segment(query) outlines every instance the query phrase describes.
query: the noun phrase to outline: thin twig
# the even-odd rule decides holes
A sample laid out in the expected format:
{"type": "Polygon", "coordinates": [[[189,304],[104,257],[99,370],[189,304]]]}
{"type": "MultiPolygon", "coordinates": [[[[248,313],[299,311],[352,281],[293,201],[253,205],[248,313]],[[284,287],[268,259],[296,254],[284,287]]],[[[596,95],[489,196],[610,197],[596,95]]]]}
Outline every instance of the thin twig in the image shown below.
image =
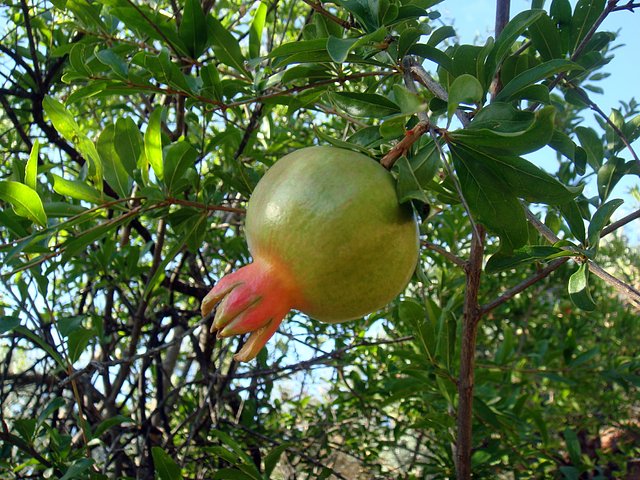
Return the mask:
{"type": "Polygon", "coordinates": [[[640,291],[639,291],[630,285],[620,280],[606,271],[592,260],[588,260],[589,267],[589,271],[610,285],[621,294],[634,306],[640,310],[640,291]]]}
{"type": "Polygon", "coordinates": [[[603,237],[609,234],[627,224],[636,219],[640,218],[640,209],[630,214],[617,221],[612,223],[602,230],[600,236],[603,237]]]}
{"type": "Polygon", "coordinates": [[[438,253],[456,265],[463,268],[466,266],[466,262],[462,259],[454,254],[450,252],[441,246],[428,241],[423,241],[422,244],[427,249],[434,251],[438,253]]]}
{"type": "Polygon", "coordinates": [[[353,25],[349,22],[338,17],[325,9],[320,2],[316,2],[309,0],[302,0],[309,6],[318,13],[324,16],[333,22],[336,23],[346,29],[352,29],[353,25]]]}
{"type": "Polygon", "coordinates": [[[418,122],[414,127],[406,132],[404,138],[390,149],[388,153],[382,158],[380,162],[385,168],[390,169],[398,159],[406,153],[415,142],[419,140],[422,135],[430,129],[431,125],[428,120],[426,122],[422,121],[418,122]]]}
{"type": "Polygon", "coordinates": [[[533,275],[511,288],[502,293],[498,298],[486,304],[481,306],[482,313],[485,314],[496,308],[514,297],[529,287],[547,276],[568,261],[571,257],[564,257],[555,260],[546,267],[537,272],[533,275]]]}

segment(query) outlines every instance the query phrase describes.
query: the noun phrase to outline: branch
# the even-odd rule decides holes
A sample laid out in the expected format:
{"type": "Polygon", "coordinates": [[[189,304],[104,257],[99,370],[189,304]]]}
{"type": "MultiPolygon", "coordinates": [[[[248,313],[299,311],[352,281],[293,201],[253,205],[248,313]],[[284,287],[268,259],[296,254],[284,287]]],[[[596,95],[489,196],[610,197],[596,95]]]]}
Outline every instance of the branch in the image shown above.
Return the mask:
{"type": "Polygon", "coordinates": [[[0,92],[0,103],[4,109],[17,132],[22,140],[27,146],[31,151],[33,144],[16,115],[13,109],[7,100],[2,92],[0,92]]]}
{"type": "Polygon", "coordinates": [[[427,249],[437,252],[456,265],[463,268],[466,266],[466,262],[462,259],[439,245],[427,241],[423,241],[422,244],[427,249]]]}
{"type": "Polygon", "coordinates": [[[407,131],[404,138],[397,144],[382,158],[380,162],[386,169],[390,169],[398,159],[406,153],[415,142],[419,140],[422,135],[430,129],[431,125],[428,120],[418,122],[415,127],[407,131]]]}
{"type": "Polygon", "coordinates": [[[514,297],[532,285],[544,278],[564,264],[568,261],[570,257],[564,257],[551,262],[548,266],[544,268],[525,280],[504,292],[496,299],[480,307],[482,314],[485,314],[496,308],[514,297]]]}
{"type": "Polygon", "coordinates": [[[37,53],[37,46],[33,34],[31,26],[31,20],[29,14],[29,8],[25,0],[21,0],[20,2],[23,13],[24,26],[25,26],[27,34],[30,53],[34,67],[35,79],[38,87],[42,87],[42,75],[39,66],[38,58],[37,53]]]}
{"type": "Polygon", "coordinates": [[[640,291],[639,291],[630,285],[622,281],[610,274],[597,264],[591,260],[588,261],[590,271],[595,275],[610,285],[628,300],[636,308],[640,309],[640,291]]]}
{"type": "Polygon", "coordinates": [[[471,251],[466,271],[467,276],[465,296],[463,311],[463,319],[458,387],[457,434],[456,438],[455,459],[457,480],[467,480],[471,478],[472,435],[474,375],[476,342],[478,326],[483,313],[478,303],[478,299],[483,261],[485,231],[479,224],[472,234],[471,251]]]}
{"type": "Polygon", "coordinates": [[[600,236],[603,237],[611,233],[621,227],[640,217],[640,209],[630,214],[617,221],[612,223],[602,230],[600,236]]]}
{"type": "Polygon", "coordinates": [[[309,0],[302,0],[309,6],[318,13],[324,16],[330,20],[346,29],[352,29],[353,27],[351,23],[336,16],[325,9],[320,2],[316,2],[309,0]]]}
{"type": "Polygon", "coordinates": [[[628,10],[632,12],[633,12],[635,8],[640,8],[640,3],[634,3],[630,0],[627,4],[621,6],[617,6],[611,10],[614,11],[619,11],[628,10]]]}

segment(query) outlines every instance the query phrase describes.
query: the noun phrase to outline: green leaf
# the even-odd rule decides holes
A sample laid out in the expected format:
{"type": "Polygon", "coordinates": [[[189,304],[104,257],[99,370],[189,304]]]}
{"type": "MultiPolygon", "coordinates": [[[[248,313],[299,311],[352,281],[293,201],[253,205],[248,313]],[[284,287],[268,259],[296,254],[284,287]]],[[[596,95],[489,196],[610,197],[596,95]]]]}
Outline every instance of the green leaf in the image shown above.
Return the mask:
{"type": "Polygon", "coordinates": [[[586,311],[592,311],[597,307],[589,291],[589,272],[587,263],[583,263],[571,276],[568,283],[568,292],[573,303],[579,308],[586,311]]]}
{"type": "Polygon", "coordinates": [[[66,404],[64,398],[60,397],[54,397],[47,405],[39,414],[37,420],[38,425],[41,425],[44,421],[48,419],[51,414],[62,407],[66,404]]]}
{"type": "Polygon", "coordinates": [[[150,117],[144,136],[144,149],[146,160],[151,166],[158,180],[163,180],[164,176],[161,127],[163,108],[160,107],[154,110],[150,117]]]}
{"type": "Polygon", "coordinates": [[[0,335],[11,331],[20,325],[20,318],[16,316],[17,317],[9,316],[0,316],[0,335]]]}
{"type": "Polygon", "coordinates": [[[574,467],[579,467],[582,465],[581,454],[581,449],[579,440],[576,433],[570,428],[568,427],[564,430],[563,434],[568,453],[572,463],[574,467]]]}
{"type": "Polygon", "coordinates": [[[169,192],[175,193],[179,186],[180,181],[189,167],[193,165],[199,153],[186,141],[180,141],[167,147],[164,157],[164,168],[165,176],[164,180],[169,192]]]}
{"type": "Polygon", "coordinates": [[[96,47],[94,54],[97,59],[102,63],[110,67],[113,72],[120,78],[126,80],[128,79],[128,67],[122,58],[111,49],[106,49],[100,50],[100,47],[96,47]]]}
{"type": "Polygon", "coordinates": [[[125,214],[124,214],[118,217],[114,220],[111,220],[98,225],[88,230],[78,234],[68,240],[63,244],[64,252],[62,256],[62,260],[65,261],[72,257],[77,253],[82,250],[88,245],[101,238],[111,231],[113,231],[131,217],[125,214]]]}
{"type": "Polygon", "coordinates": [[[528,238],[528,230],[523,208],[516,196],[510,193],[510,189],[502,179],[484,168],[481,162],[475,159],[468,151],[450,146],[452,156],[460,182],[463,194],[476,221],[484,225],[501,238],[501,249],[504,253],[508,253],[526,243],[528,238]]]}
{"type": "Polygon", "coordinates": [[[378,1],[360,0],[335,0],[334,3],[346,9],[350,13],[351,13],[367,32],[372,32],[380,27],[379,17],[380,13],[378,1]]]}
{"type": "Polygon", "coordinates": [[[327,40],[326,48],[332,60],[337,63],[341,63],[345,61],[348,55],[358,40],[358,38],[338,38],[333,36],[329,36],[327,40]]]}
{"type": "Polygon", "coordinates": [[[594,129],[580,126],[575,128],[575,132],[582,146],[586,152],[587,158],[587,162],[596,172],[601,168],[604,155],[604,147],[602,141],[594,129]]]}
{"type": "Polygon", "coordinates": [[[214,480],[258,480],[259,478],[252,475],[247,474],[239,470],[231,468],[223,468],[215,470],[216,471],[211,478],[214,480]]]}
{"type": "Polygon", "coordinates": [[[428,203],[428,199],[416,177],[406,157],[402,155],[396,163],[399,171],[397,185],[397,192],[399,203],[405,203],[413,199],[419,200],[424,203],[428,203]]]}
{"type": "Polygon", "coordinates": [[[577,64],[568,60],[560,59],[554,59],[536,66],[518,75],[505,85],[496,97],[494,101],[508,101],[519,92],[525,88],[558,73],[574,70],[583,70],[583,68],[577,64]]]}
{"type": "Polygon", "coordinates": [[[526,29],[540,18],[545,13],[541,10],[526,10],[518,14],[509,21],[500,34],[486,59],[485,66],[485,83],[488,85],[505,57],[510,53],[514,43],[517,39],[526,29]]]}
{"type": "Polygon", "coordinates": [[[134,423],[132,419],[128,417],[121,415],[116,415],[116,416],[108,418],[103,421],[97,425],[92,435],[93,438],[100,438],[104,432],[108,431],[112,427],[121,425],[125,423],[134,423]]]}
{"type": "Polygon", "coordinates": [[[451,58],[446,54],[440,50],[432,46],[425,44],[415,44],[410,48],[408,53],[412,55],[416,55],[432,61],[450,73],[453,71],[453,66],[451,58]]]}
{"type": "Polygon", "coordinates": [[[56,362],[61,368],[66,368],[66,364],[58,352],[41,337],[30,330],[23,326],[18,326],[14,328],[15,332],[29,339],[36,345],[49,354],[56,362]]]}
{"type": "Polygon", "coordinates": [[[400,110],[398,106],[385,97],[377,94],[350,92],[337,92],[330,95],[331,100],[342,110],[352,116],[360,118],[367,117],[380,118],[399,113],[400,110]]]}
{"type": "MultiPolygon", "coordinates": [[[[486,264],[485,269],[486,273],[495,273],[506,270],[512,269],[520,265],[530,263],[537,260],[544,260],[553,255],[554,256],[566,251],[558,247],[548,246],[525,246],[515,250],[512,254],[508,255],[498,253],[490,257],[486,264]]],[[[572,255],[572,252],[567,252],[567,255],[572,255]]]]}
{"type": "Polygon", "coordinates": [[[403,114],[411,114],[427,110],[427,103],[418,95],[407,90],[407,88],[400,84],[395,84],[393,87],[394,99],[403,114]]]}
{"type": "Polygon", "coordinates": [[[288,444],[282,444],[273,448],[267,455],[264,459],[264,474],[267,479],[271,477],[273,471],[279,462],[283,452],[285,452],[289,446],[288,444]]]}
{"type": "Polygon", "coordinates": [[[616,209],[620,207],[625,202],[621,199],[614,199],[600,205],[592,217],[588,227],[588,243],[589,247],[597,250],[600,238],[601,231],[605,228],[616,209]]]}
{"type": "Polygon", "coordinates": [[[143,141],[140,132],[133,119],[127,117],[123,118],[118,118],[116,122],[115,135],[114,139],[116,151],[124,168],[131,177],[133,177],[134,171],[137,167],[138,163],[143,147],[143,141]]]}
{"type": "Polygon", "coordinates": [[[455,79],[449,88],[448,105],[447,110],[449,123],[461,103],[474,104],[478,104],[482,103],[484,91],[478,79],[471,75],[467,74],[463,74],[455,78],[455,79]]]}
{"type": "Polygon", "coordinates": [[[179,480],[183,479],[181,469],[177,463],[160,447],[154,446],[151,450],[155,469],[156,477],[162,480],[179,480]]]}
{"type": "Polygon", "coordinates": [[[31,444],[36,431],[37,423],[36,419],[31,418],[27,419],[25,418],[21,418],[14,421],[13,427],[20,437],[27,443],[31,444]]]}
{"type": "Polygon", "coordinates": [[[81,478],[86,478],[86,475],[82,474],[89,469],[94,463],[94,459],[85,458],[81,458],[73,463],[66,471],[65,475],[59,478],[62,480],[69,480],[81,478]]]}
{"type": "Polygon", "coordinates": [[[192,58],[196,59],[202,54],[208,43],[207,30],[207,24],[206,17],[202,8],[200,0],[185,0],[182,18],[178,31],[178,35],[186,46],[192,58]]]}
{"type": "Polygon", "coordinates": [[[25,185],[34,190],[35,192],[37,185],[38,156],[39,152],[39,142],[37,138],[33,143],[29,158],[26,165],[25,170],[24,181],[25,185]]]}
{"type": "Polygon", "coordinates": [[[417,153],[409,158],[409,162],[414,175],[421,187],[426,188],[430,185],[436,173],[442,165],[440,153],[433,141],[430,141],[420,147],[417,153]]]}
{"type": "Polygon", "coordinates": [[[571,51],[575,50],[585,37],[603,11],[605,6],[606,0],[579,0],[576,5],[573,14],[571,26],[571,51]]]}
{"type": "Polygon", "coordinates": [[[455,29],[451,26],[442,26],[432,32],[427,42],[427,46],[435,47],[444,40],[448,38],[455,37],[456,35],[455,29]]]}
{"type": "Polygon", "coordinates": [[[573,199],[582,191],[582,187],[569,187],[564,185],[543,170],[523,158],[514,156],[504,156],[488,153],[467,145],[459,144],[451,147],[452,151],[455,149],[459,156],[464,156],[468,161],[479,166],[501,180],[506,190],[513,195],[531,202],[538,202],[555,205],[567,202],[573,199]]]}
{"type": "Polygon", "coordinates": [[[251,58],[256,58],[260,56],[260,49],[262,34],[264,27],[268,8],[266,4],[260,1],[255,11],[253,20],[251,24],[249,35],[249,54],[251,58]]]}
{"type": "Polygon", "coordinates": [[[124,198],[129,196],[132,185],[132,181],[123,164],[121,161],[116,149],[116,124],[109,124],[101,133],[96,143],[96,147],[101,158],[104,168],[104,178],[120,197],[124,198]]]}
{"type": "Polygon", "coordinates": [[[51,97],[48,96],[43,99],[43,107],[45,112],[52,122],[56,130],[67,140],[74,144],[78,150],[83,156],[88,163],[88,174],[94,181],[98,188],[102,188],[102,180],[103,176],[102,165],[100,158],[95,146],[81,130],[72,116],[64,107],[61,103],[51,97]]]}
{"type": "Polygon", "coordinates": [[[532,43],[541,56],[543,60],[548,61],[562,56],[561,39],[556,25],[552,19],[545,13],[528,28],[532,43]]]}
{"type": "Polygon", "coordinates": [[[508,104],[500,102],[496,102],[481,110],[467,128],[452,132],[450,136],[453,140],[501,154],[512,154],[519,155],[535,151],[546,145],[551,140],[554,130],[555,108],[550,106],[545,107],[534,114],[529,112],[519,111],[508,104]]]}
{"type": "Polygon", "coordinates": [[[327,48],[328,38],[317,38],[319,39],[308,40],[304,40],[297,42],[292,42],[281,45],[277,47],[269,53],[268,57],[273,58],[285,57],[300,53],[307,53],[321,51],[326,51],[327,48]]]}
{"type": "Polygon", "coordinates": [[[88,345],[90,340],[96,336],[96,332],[94,330],[81,327],[70,333],[67,340],[69,360],[73,363],[77,361],[88,345]]]}
{"type": "Polygon", "coordinates": [[[211,36],[215,55],[217,60],[233,68],[247,77],[251,77],[244,65],[245,59],[237,39],[214,17],[210,15],[207,19],[209,34],[211,36]]]}
{"type": "Polygon", "coordinates": [[[613,157],[598,169],[597,176],[597,181],[599,196],[602,201],[606,200],[615,186],[624,176],[626,172],[626,164],[623,158],[617,157],[613,157]]]}
{"type": "Polygon", "coordinates": [[[1,199],[11,204],[16,214],[29,219],[39,225],[44,227],[47,223],[47,219],[41,199],[35,190],[24,184],[13,181],[0,181],[0,199],[1,199]]]}
{"type": "Polygon", "coordinates": [[[570,229],[572,234],[584,245],[586,241],[586,233],[584,225],[584,221],[579,208],[575,200],[573,200],[559,205],[560,210],[570,229]]]}
{"type": "Polygon", "coordinates": [[[76,180],[68,180],[55,174],[51,174],[54,181],[53,190],[60,195],[97,204],[103,203],[104,199],[103,195],[101,192],[84,182],[76,180]]]}

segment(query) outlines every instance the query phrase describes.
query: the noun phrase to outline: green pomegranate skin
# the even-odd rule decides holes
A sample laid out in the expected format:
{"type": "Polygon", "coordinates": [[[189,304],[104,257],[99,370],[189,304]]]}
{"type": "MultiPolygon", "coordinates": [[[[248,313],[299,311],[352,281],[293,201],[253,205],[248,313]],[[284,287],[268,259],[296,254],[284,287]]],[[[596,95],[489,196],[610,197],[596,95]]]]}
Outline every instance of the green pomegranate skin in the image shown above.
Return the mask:
{"type": "Polygon", "coordinates": [[[304,148],[283,157],[270,168],[258,184],[248,204],[245,229],[249,249],[255,259],[270,261],[287,269],[304,299],[293,307],[321,321],[334,323],[357,318],[384,307],[404,289],[413,274],[418,256],[418,227],[410,209],[398,204],[393,178],[382,166],[365,155],[342,149],[325,146],[304,148]]]}

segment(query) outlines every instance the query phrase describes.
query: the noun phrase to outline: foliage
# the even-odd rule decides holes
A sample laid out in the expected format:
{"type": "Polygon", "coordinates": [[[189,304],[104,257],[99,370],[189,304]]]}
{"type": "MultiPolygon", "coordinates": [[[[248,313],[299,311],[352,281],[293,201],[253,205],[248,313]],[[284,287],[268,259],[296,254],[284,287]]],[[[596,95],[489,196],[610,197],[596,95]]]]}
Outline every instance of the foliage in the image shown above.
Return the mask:
{"type": "Polygon", "coordinates": [[[607,114],[592,100],[615,45],[615,34],[599,30],[607,15],[625,15],[638,6],[615,1],[555,0],[546,7],[536,0],[483,45],[458,44],[452,27],[441,23],[437,0],[234,1],[14,0],[2,4],[0,164],[0,321],[1,383],[0,470],[2,478],[211,478],[228,479],[309,478],[451,478],[456,475],[455,444],[463,452],[464,386],[459,373],[474,362],[465,349],[467,339],[475,351],[475,377],[467,391],[472,393],[473,454],[468,460],[476,478],[612,478],[638,467],[628,460],[638,456],[640,372],[638,306],[640,252],[618,230],[638,212],[614,224],[623,179],[637,182],[640,164],[632,145],[640,136],[639,104],[631,97],[607,114]],[[406,292],[386,309],[357,322],[328,326],[293,314],[254,363],[238,364],[231,359],[244,339],[217,341],[210,331],[211,318],[200,318],[200,300],[220,276],[249,262],[242,232],[244,206],[255,184],[273,162],[292,150],[314,144],[330,144],[363,152],[393,167],[401,201],[411,201],[421,219],[422,251],[416,274],[406,292]],[[556,171],[543,167],[530,154],[548,146],[557,152],[556,171]],[[597,122],[584,121],[587,110],[595,111],[597,122]]]}

